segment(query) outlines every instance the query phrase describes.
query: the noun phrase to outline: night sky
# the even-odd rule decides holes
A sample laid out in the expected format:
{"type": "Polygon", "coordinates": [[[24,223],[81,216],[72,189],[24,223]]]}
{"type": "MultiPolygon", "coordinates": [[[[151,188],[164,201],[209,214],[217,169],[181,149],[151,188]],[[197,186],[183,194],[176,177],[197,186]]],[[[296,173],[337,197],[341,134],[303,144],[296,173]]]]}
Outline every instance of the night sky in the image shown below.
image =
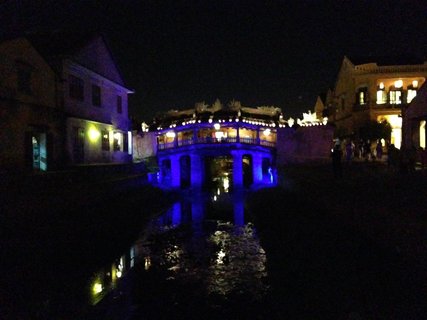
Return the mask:
{"type": "Polygon", "coordinates": [[[333,86],[344,55],[353,56],[408,56],[427,57],[427,3],[423,1],[342,1],[198,1],[39,1],[22,0],[4,2],[0,7],[0,25],[4,34],[14,31],[24,30],[35,32],[58,29],[99,30],[105,33],[128,87],[136,91],[130,101],[130,115],[139,120],[150,121],[156,113],[172,109],[191,108],[197,102],[204,101],[211,105],[218,97],[224,104],[233,99],[241,101],[244,106],[270,105],[282,108],[285,117],[296,116],[313,108],[317,95],[333,86]]]}

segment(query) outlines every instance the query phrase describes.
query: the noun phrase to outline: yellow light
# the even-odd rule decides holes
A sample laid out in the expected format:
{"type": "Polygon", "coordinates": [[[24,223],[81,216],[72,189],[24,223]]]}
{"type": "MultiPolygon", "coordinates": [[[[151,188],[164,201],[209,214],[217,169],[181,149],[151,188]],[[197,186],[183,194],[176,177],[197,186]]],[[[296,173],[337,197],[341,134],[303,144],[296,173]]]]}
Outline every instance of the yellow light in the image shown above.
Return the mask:
{"type": "Polygon", "coordinates": [[[150,268],[151,264],[151,259],[148,255],[146,258],[145,256],[144,263],[144,269],[147,270],[150,268]]]}
{"type": "Polygon", "coordinates": [[[419,146],[424,149],[426,148],[426,122],[427,121],[423,120],[421,121],[420,122],[419,133],[420,141],[419,146]]]}
{"type": "Polygon", "coordinates": [[[269,136],[271,134],[271,130],[269,129],[265,129],[263,133],[265,136],[269,136]]]}
{"type": "Polygon", "coordinates": [[[117,270],[116,274],[117,278],[121,278],[122,274],[122,271],[118,270],[117,270]]]}
{"type": "Polygon", "coordinates": [[[413,87],[416,88],[418,87],[418,81],[417,80],[413,80],[412,83],[413,87]]]}
{"type": "Polygon", "coordinates": [[[216,134],[215,135],[216,139],[220,139],[224,137],[224,136],[223,132],[219,131],[218,131],[214,133],[216,134]]]}
{"type": "Polygon", "coordinates": [[[93,293],[96,294],[100,294],[98,293],[102,292],[103,288],[102,284],[98,282],[94,283],[94,284],[92,288],[93,293]]]}
{"type": "Polygon", "coordinates": [[[95,142],[99,138],[101,134],[95,127],[91,127],[88,132],[89,137],[90,141],[95,142]]]}
{"type": "Polygon", "coordinates": [[[379,85],[380,90],[381,89],[384,89],[385,87],[383,82],[382,81],[379,85]]]}
{"type": "Polygon", "coordinates": [[[219,123],[215,123],[214,126],[215,130],[219,130],[220,128],[220,124],[219,123]]]}
{"type": "Polygon", "coordinates": [[[121,134],[120,132],[115,132],[113,136],[114,136],[114,139],[119,140],[120,140],[121,134]]]}
{"type": "Polygon", "coordinates": [[[402,88],[403,85],[403,81],[402,80],[398,80],[394,82],[395,89],[396,88],[402,88]]]}
{"type": "Polygon", "coordinates": [[[176,135],[174,131],[169,131],[166,133],[166,137],[171,138],[175,138],[176,135]]]}

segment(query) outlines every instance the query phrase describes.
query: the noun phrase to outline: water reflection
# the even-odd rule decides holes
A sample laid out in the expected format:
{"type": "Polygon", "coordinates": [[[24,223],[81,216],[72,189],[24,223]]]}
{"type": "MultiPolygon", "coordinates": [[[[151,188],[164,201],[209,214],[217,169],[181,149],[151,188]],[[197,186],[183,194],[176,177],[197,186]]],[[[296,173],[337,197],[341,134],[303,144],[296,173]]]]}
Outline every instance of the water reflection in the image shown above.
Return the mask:
{"type": "Polygon", "coordinates": [[[182,285],[189,283],[195,285],[208,296],[212,294],[226,296],[236,292],[242,292],[249,295],[254,299],[262,297],[268,289],[265,281],[266,275],[266,255],[258,240],[254,226],[245,216],[245,194],[241,193],[229,194],[226,182],[222,188],[217,189],[214,193],[184,199],[176,203],[163,215],[152,221],[129,251],[113,264],[110,273],[110,277],[104,275],[104,284],[99,280],[103,277],[97,276],[93,284],[98,283],[95,295],[102,296],[103,292],[114,289],[120,276],[125,276],[127,271],[132,267],[139,264],[144,267],[138,269],[138,272],[150,272],[155,271],[163,274],[163,281],[172,282],[182,285]],[[111,277],[114,269],[115,278],[111,277]],[[103,290],[99,291],[101,282],[103,290]]]}

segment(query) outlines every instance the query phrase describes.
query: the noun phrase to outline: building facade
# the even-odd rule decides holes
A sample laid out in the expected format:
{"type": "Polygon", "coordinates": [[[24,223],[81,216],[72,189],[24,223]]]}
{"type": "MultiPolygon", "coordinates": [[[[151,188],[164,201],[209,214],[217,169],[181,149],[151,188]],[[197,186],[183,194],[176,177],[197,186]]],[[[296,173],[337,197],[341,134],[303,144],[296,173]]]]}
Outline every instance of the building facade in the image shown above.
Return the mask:
{"type": "Polygon", "coordinates": [[[418,90],[426,80],[427,74],[427,62],[415,59],[393,60],[381,58],[375,59],[353,59],[344,57],[332,94],[328,95],[325,107],[330,121],[334,122],[340,135],[359,136],[359,130],[370,121],[382,122],[386,121],[391,125],[392,131],[389,142],[398,147],[402,145],[402,109],[405,109],[416,95],[418,90]]]}
{"type": "Polygon", "coordinates": [[[427,84],[424,84],[420,89],[416,97],[412,101],[408,107],[403,114],[403,143],[406,148],[415,148],[419,150],[426,150],[426,138],[427,140],[426,132],[427,110],[427,84]]]}
{"type": "Polygon", "coordinates": [[[74,39],[62,34],[48,36],[28,36],[1,42],[0,47],[0,99],[2,118],[0,125],[2,151],[0,158],[1,171],[20,170],[25,167],[30,170],[43,171],[74,165],[125,163],[132,162],[132,138],[130,121],[128,115],[128,94],[133,92],[126,87],[106,42],[103,36],[78,36],[74,39]]]}
{"type": "Polygon", "coordinates": [[[0,43],[0,149],[0,172],[25,171],[44,171],[56,168],[63,159],[62,146],[64,134],[64,115],[63,111],[57,102],[56,87],[57,79],[56,74],[52,68],[26,38],[17,38],[0,43]]]}
{"type": "Polygon", "coordinates": [[[60,93],[62,98],[63,108],[66,115],[66,136],[65,145],[67,162],[71,165],[80,164],[123,163],[132,161],[132,141],[131,126],[128,114],[128,94],[134,92],[125,87],[124,82],[103,37],[97,36],[89,39],[75,50],[69,51],[64,55],[53,57],[61,80],[60,93]]]}

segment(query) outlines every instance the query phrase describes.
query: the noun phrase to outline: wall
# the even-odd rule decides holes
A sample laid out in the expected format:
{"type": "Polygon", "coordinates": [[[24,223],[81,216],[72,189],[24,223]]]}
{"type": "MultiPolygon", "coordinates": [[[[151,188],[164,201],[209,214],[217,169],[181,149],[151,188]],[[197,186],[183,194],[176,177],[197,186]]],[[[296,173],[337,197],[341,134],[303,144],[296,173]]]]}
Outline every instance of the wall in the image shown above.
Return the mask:
{"type": "Polygon", "coordinates": [[[128,116],[128,90],[97,74],[83,67],[66,60],[63,71],[64,87],[63,89],[65,110],[70,114],[74,116],[89,119],[100,122],[113,124],[118,128],[122,130],[128,130],[130,123],[128,116]],[[84,97],[83,101],[71,98],[69,92],[69,75],[72,75],[83,80],[84,84],[84,97]],[[101,106],[96,106],[92,105],[92,84],[101,87],[101,106]],[[117,113],[117,96],[122,97],[122,113],[117,113]]]}
{"type": "Polygon", "coordinates": [[[277,167],[279,168],[286,165],[299,163],[322,162],[329,161],[332,142],[333,140],[334,127],[327,125],[325,126],[316,126],[292,128],[282,128],[278,129],[277,146],[277,167]]]}
{"type": "Polygon", "coordinates": [[[136,133],[136,130],[133,135],[133,162],[137,162],[141,161],[146,158],[156,156],[157,152],[157,142],[156,133],[152,132],[136,133]]]}
{"type": "Polygon", "coordinates": [[[115,151],[113,148],[113,136],[116,131],[114,126],[102,123],[76,118],[68,118],[66,122],[67,132],[67,143],[68,157],[71,163],[76,164],[91,164],[114,163],[126,163],[131,161],[130,150],[126,151],[123,145],[124,142],[123,135],[128,135],[128,131],[119,131],[122,135],[120,142],[120,151],[115,151]],[[84,139],[83,146],[83,158],[80,163],[73,153],[75,140],[73,128],[79,128],[83,130],[84,139]],[[109,150],[102,150],[102,131],[108,131],[109,139],[109,150]],[[91,134],[91,132],[95,132],[96,134],[91,134]]]}

